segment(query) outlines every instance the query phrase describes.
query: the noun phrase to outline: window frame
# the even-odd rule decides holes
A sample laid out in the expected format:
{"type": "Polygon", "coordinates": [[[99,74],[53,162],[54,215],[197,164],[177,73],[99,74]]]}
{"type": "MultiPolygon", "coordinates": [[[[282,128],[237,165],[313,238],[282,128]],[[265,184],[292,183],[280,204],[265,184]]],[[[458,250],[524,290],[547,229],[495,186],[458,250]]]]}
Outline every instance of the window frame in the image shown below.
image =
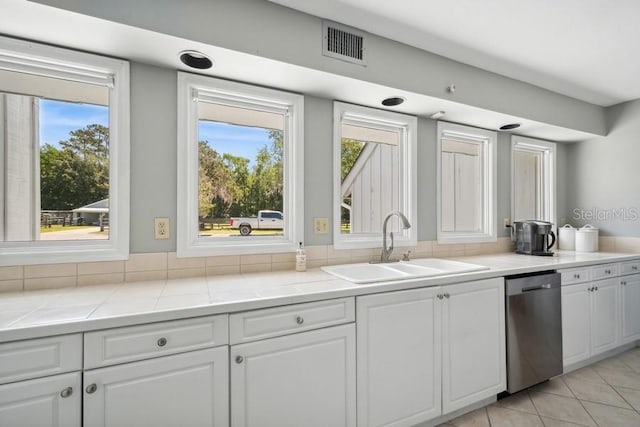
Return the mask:
{"type": "Polygon", "coordinates": [[[516,135],[511,135],[511,149],[510,153],[511,159],[511,222],[532,219],[547,221],[553,224],[557,225],[557,192],[556,188],[557,184],[557,172],[556,168],[557,160],[557,154],[556,143],[548,141],[516,135]],[[543,162],[542,168],[541,201],[543,214],[543,218],[531,218],[516,220],[515,215],[515,160],[514,151],[519,150],[542,154],[543,162]]]}
{"type": "Polygon", "coordinates": [[[497,241],[497,221],[496,217],[497,207],[497,132],[470,126],[438,121],[437,126],[437,170],[436,174],[437,190],[437,242],[442,244],[463,243],[472,243],[493,242],[497,241]],[[442,231],[442,140],[445,136],[453,139],[457,138],[482,144],[482,169],[483,181],[481,199],[483,203],[482,212],[481,230],[476,232],[464,231],[442,231]]]}
{"type": "MultiPolygon", "coordinates": [[[[334,101],[333,132],[333,246],[338,249],[380,248],[383,242],[382,233],[372,233],[342,234],[341,229],[341,211],[342,201],[340,196],[342,191],[341,164],[342,121],[345,116],[351,121],[364,123],[369,122],[374,126],[402,129],[402,137],[399,143],[400,175],[400,180],[402,187],[399,210],[405,215],[411,224],[411,228],[394,233],[394,245],[399,247],[408,246],[416,246],[418,233],[417,198],[417,117],[405,114],[384,110],[334,101]]],[[[383,212],[380,217],[385,217],[383,212]]]]}
{"type": "MultiPolygon", "coordinates": [[[[130,186],[130,77],[128,61],[56,47],[4,37],[0,37],[0,68],[11,71],[105,86],[109,89],[109,239],[102,240],[47,241],[0,242],[0,266],[118,260],[127,260],[129,255],[129,225],[130,217],[129,208],[130,186]]],[[[34,200],[38,200],[40,195],[34,193],[34,200]]],[[[37,157],[35,161],[40,165],[37,157]]]]}
{"type": "Polygon", "coordinates": [[[177,182],[177,257],[184,257],[292,252],[298,247],[298,242],[304,242],[304,96],[293,93],[178,71],[177,83],[178,87],[177,182]],[[231,103],[256,105],[281,110],[286,110],[283,155],[283,192],[284,236],[243,236],[242,240],[236,239],[198,239],[198,119],[197,102],[199,97],[210,100],[223,100],[231,103]]]}

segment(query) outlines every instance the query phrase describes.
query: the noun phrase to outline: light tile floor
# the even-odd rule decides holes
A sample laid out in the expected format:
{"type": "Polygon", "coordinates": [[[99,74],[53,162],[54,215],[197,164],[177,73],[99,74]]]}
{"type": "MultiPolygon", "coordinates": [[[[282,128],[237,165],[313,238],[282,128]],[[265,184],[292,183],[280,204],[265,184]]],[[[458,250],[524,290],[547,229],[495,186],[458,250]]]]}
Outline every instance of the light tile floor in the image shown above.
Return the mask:
{"type": "Polygon", "coordinates": [[[621,427],[640,427],[640,347],[567,374],[532,388],[510,396],[486,407],[474,411],[446,423],[441,426],[473,427],[563,427],[578,426],[621,427]]]}

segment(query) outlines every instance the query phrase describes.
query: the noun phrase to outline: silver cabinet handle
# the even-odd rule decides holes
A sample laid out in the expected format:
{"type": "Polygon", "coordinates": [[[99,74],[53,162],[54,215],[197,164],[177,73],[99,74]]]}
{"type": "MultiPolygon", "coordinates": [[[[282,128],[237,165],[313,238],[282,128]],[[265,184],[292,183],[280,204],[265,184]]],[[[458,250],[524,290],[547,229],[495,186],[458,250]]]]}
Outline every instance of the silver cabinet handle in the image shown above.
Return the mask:
{"type": "Polygon", "coordinates": [[[596,291],[598,291],[598,287],[597,286],[593,289],[596,291]]]}
{"type": "Polygon", "coordinates": [[[162,347],[166,345],[168,341],[167,340],[165,337],[162,337],[157,340],[157,345],[160,347],[162,347]]]}
{"type": "Polygon", "coordinates": [[[445,298],[449,299],[450,298],[450,294],[449,293],[445,293],[444,296],[445,298]]]}
{"type": "Polygon", "coordinates": [[[622,281],[621,284],[624,286],[626,286],[627,282],[626,284],[626,281],[622,281]]]}
{"type": "Polygon", "coordinates": [[[239,364],[243,363],[244,359],[243,356],[239,355],[237,357],[236,355],[235,361],[238,365],[239,364]]]}
{"type": "Polygon", "coordinates": [[[301,316],[297,316],[296,319],[296,323],[300,325],[302,325],[304,322],[304,318],[301,316]]]}
{"type": "Polygon", "coordinates": [[[632,271],[636,271],[638,270],[638,266],[637,265],[633,265],[632,267],[631,265],[631,269],[632,271]]]}
{"type": "Polygon", "coordinates": [[[593,287],[591,287],[587,289],[590,293],[591,292],[593,291],[593,287]]]}
{"type": "Polygon", "coordinates": [[[575,275],[574,273],[574,279],[580,279],[580,274],[576,273],[575,275]]]}
{"type": "Polygon", "coordinates": [[[85,389],[88,394],[92,394],[96,392],[97,390],[97,385],[94,383],[86,387],[86,389],[85,389]]]}
{"type": "Polygon", "coordinates": [[[444,297],[444,295],[442,294],[437,294],[437,298],[442,300],[444,297]]]}
{"type": "Polygon", "coordinates": [[[605,274],[609,275],[611,274],[611,270],[610,269],[606,269],[605,272],[605,274]]]}
{"type": "Polygon", "coordinates": [[[60,395],[62,398],[66,398],[70,397],[73,393],[73,388],[71,387],[66,387],[61,391],[60,395]]]}

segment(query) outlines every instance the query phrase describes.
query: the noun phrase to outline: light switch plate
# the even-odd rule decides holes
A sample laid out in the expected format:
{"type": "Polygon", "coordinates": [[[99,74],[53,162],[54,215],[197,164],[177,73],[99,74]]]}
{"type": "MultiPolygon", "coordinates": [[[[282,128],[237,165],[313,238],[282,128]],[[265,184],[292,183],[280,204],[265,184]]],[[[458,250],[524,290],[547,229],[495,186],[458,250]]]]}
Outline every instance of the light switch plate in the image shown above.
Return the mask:
{"type": "Polygon", "coordinates": [[[155,239],[158,240],[165,239],[169,239],[169,218],[155,218],[155,239]]]}
{"type": "Polygon", "coordinates": [[[317,218],[313,218],[313,233],[316,234],[328,234],[329,230],[328,229],[328,218],[324,217],[319,217],[317,218]]]}

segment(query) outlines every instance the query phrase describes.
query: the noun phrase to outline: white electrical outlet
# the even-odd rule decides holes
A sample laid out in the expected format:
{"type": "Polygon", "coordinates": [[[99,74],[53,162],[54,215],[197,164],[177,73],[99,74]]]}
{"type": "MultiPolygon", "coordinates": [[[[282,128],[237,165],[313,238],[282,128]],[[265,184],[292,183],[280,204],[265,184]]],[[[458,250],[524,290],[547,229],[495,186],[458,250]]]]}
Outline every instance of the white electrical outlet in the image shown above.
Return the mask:
{"type": "Polygon", "coordinates": [[[313,218],[313,233],[316,234],[328,234],[328,218],[324,217],[319,217],[321,218],[313,218]]]}
{"type": "Polygon", "coordinates": [[[510,223],[510,222],[509,218],[503,218],[503,228],[506,229],[509,227],[510,223]]]}
{"type": "Polygon", "coordinates": [[[159,240],[160,239],[169,239],[169,218],[155,218],[155,239],[159,240]]]}

